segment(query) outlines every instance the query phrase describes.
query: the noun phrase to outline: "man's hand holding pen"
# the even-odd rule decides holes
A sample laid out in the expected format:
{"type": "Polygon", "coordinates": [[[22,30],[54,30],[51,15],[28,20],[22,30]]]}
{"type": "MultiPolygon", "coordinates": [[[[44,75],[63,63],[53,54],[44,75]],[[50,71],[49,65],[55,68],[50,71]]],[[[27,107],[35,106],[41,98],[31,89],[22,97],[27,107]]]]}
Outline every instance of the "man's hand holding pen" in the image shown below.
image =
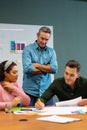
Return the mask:
{"type": "Polygon", "coordinates": [[[41,101],[38,97],[37,103],[36,101],[35,106],[35,107],[40,110],[44,108],[45,104],[42,102],[41,101]]]}

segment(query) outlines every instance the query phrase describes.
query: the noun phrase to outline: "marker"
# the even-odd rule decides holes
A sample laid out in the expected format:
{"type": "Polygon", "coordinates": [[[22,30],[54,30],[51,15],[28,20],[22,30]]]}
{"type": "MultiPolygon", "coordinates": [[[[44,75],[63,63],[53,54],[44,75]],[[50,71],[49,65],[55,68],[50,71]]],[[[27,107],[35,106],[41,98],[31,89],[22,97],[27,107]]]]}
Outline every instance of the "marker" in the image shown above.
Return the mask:
{"type": "Polygon", "coordinates": [[[24,111],[29,111],[36,112],[40,112],[42,111],[35,108],[34,109],[28,108],[23,108],[19,110],[24,111]]]}
{"type": "Polygon", "coordinates": [[[24,111],[32,111],[32,109],[28,108],[23,109],[23,108],[19,110],[24,111]]]}
{"type": "Polygon", "coordinates": [[[73,111],[70,113],[77,114],[82,114],[86,113],[81,110],[76,110],[78,111],[73,111]]]}
{"type": "Polygon", "coordinates": [[[20,103],[20,108],[22,108],[22,100],[20,103]]]}
{"type": "Polygon", "coordinates": [[[42,103],[40,99],[39,97],[37,101],[40,103],[42,103]]]}

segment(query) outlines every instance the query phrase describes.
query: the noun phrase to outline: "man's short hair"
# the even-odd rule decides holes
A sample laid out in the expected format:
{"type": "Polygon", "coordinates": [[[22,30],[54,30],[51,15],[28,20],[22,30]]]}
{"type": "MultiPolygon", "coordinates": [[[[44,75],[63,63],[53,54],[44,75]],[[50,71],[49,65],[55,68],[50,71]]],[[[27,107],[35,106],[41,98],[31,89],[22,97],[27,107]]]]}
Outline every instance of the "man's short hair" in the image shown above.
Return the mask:
{"type": "Polygon", "coordinates": [[[80,73],[80,65],[78,61],[74,60],[70,60],[66,63],[65,68],[67,66],[71,68],[76,68],[78,73],[79,71],[80,73]]]}
{"type": "Polygon", "coordinates": [[[51,29],[48,27],[43,26],[43,27],[40,28],[38,33],[41,34],[39,33],[43,32],[51,34],[51,29]]]}

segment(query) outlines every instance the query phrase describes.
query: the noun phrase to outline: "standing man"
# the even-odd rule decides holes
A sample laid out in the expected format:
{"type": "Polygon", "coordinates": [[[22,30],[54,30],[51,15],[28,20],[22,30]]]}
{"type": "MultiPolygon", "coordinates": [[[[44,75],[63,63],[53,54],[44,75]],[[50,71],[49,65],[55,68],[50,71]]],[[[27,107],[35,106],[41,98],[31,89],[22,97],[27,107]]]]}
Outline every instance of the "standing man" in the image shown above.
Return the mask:
{"type": "MultiPolygon", "coordinates": [[[[51,31],[50,28],[46,27],[41,27],[38,32],[37,35],[37,39],[34,43],[27,45],[24,49],[23,54],[22,52],[23,69],[23,88],[26,94],[31,98],[31,102],[30,104],[32,107],[35,103],[38,97],[42,95],[42,94],[48,87],[51,83],[51,74],[55,74],[57,72],[58,68],[58,66],[56,54],[54,49],[47,46],[48,41],[51,35],[51,31]]],[[[52,99],[46,103],[48,104],[46,105],[52,105],[53,103],[53,99],[52,99]]]]}

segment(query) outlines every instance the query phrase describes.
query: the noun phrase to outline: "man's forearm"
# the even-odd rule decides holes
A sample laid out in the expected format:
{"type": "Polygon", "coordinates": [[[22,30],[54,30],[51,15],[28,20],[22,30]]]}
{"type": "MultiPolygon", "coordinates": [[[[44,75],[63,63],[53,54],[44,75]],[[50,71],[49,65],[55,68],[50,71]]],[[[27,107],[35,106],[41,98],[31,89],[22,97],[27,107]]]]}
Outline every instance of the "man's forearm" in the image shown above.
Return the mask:
{"type": "Polygon", "coordinates": [[[44,73],[42,71],[36,68],[30,73],[35,74],[39,74],[44,73]]]}
{"type": "Polygon", "coordinates": [[[44,65],[37,63],[32,63],[32,64],[35,68],[40,70],[41,71],[45,72],[46,73],[52,73],[52,70],[49,64],[48,65],[44,65]]]}

